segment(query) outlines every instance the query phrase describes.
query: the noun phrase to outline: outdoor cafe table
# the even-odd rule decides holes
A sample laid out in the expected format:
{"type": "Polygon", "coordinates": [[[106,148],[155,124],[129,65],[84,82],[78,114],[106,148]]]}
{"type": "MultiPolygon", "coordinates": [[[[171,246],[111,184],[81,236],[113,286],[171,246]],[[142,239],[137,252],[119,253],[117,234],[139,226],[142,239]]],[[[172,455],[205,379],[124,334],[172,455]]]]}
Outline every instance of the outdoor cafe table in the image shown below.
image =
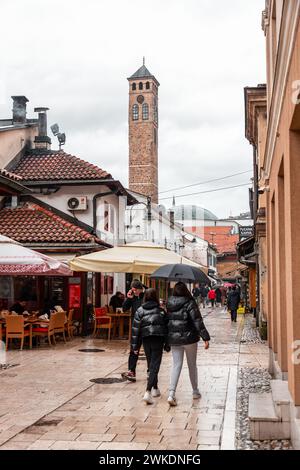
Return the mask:
{"type": "Polygon", "coordinates": [[[131,313],[129,312],[122,312],[110,313],[110,312],[106,315],[108,315],[114,319],[119,319],[119,337],[124,337],[124,320],[125,318],[129,318],[129,333],[128,335],[130,339],[131,335],[131,313]]]}
{"type": "MultiPolygon", "coordinates": [[[[49,323],[49,320],[40,319],[35,316],[31,316],[23,315],[25,324],[31,324],[31,325],[43,323],[49,323]]],[[[2,332],[2,327],[5,327],[6,323],[5,317],[4,319],[0,319],[0,341],[4,340],[3,339],[2,332]]],[[[32,336],[32,331],[31,334],[32,336]]]]}

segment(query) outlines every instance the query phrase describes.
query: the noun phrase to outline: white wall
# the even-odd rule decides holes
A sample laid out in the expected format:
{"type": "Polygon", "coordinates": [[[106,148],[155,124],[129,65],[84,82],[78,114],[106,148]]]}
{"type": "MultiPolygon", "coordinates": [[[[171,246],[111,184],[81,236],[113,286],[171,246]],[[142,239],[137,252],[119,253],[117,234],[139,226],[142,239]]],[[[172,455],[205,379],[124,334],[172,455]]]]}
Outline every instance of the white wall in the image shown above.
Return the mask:
{"type": "MultiPolygon", "coordinates": [[[[95,194],[109,191],[108,187],[100,185],[80,185],[76,186],[62,186],[57,193],[48,195],[34,194],[34,197],[67,214],[76,218],[80,221],[92,227],[93,227],[93,198],[95,194]],[[67,203],[70,198],[77,196],[87,196],[88,204],[88,209],[83,211],[70,211],[67,203]]],[[[113,245],[124,242],[124,208],[126,204],[126,198],[113,195],[109,195],[102,198],[97,199],[96,219],[97,221],[97,236],[104,241],[113,245]],[[107,202],[111,207],[112,212],[114,215],[114,232],[108,232],[104,230],[105,221],[104,218],[104,202],[107,202]]]]}

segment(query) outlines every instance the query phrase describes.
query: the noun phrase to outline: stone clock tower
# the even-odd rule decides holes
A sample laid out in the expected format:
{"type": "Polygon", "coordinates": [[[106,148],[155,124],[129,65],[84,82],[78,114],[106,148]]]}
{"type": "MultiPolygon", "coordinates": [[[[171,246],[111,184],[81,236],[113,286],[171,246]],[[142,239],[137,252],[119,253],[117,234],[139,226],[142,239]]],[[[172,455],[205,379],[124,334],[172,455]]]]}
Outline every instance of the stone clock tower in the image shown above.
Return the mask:
{"type": "Polygon", "coordinates": [[[158,91],[159,83],[146,67],[143,60],[143,65],[128,79],[129,83],[129,189],[151,197],[153,203],[158,203],[158,91]]]}

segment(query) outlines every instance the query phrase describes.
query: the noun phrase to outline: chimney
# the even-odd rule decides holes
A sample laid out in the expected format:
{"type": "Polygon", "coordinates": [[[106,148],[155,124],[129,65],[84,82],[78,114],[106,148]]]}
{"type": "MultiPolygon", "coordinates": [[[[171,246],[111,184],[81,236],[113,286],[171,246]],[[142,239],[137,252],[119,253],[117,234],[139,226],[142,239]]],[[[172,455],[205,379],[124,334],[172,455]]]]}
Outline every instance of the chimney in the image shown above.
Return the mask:
{"type": "Polygon", "coordinates": [[[47,111],[50,109],[46,107],[37,107],[39,108],[34,108],[34,112],[38,112],[38,127],[39,131],[38,136],[35,137],[35,148],[38,149],[42,149],[49,150],[51,145],[51,140],[47,135],[47,111]]]}
{"type": "Polygon", "coordinates": [[[25,124],[26,122],[26,104],[29,100],[24,96],[10,96],[13,100],[13,111],[12,109],[13,115],[13,124],[25,124]]]}

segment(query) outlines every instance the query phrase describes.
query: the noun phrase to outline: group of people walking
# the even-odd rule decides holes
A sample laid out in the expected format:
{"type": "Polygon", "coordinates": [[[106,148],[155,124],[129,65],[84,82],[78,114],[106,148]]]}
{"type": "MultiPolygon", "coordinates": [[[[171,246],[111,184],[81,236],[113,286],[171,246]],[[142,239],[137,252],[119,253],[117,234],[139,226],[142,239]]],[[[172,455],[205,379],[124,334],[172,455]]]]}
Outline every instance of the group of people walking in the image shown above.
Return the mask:
{"type": "Polygon", "coordinates": [[[144,287],[140,281],[134,279],[123,306],[124,311],[131,309],[133,318],[131,346],[128,363],[128,372],[121,374],[124,378],[136,382],[136,367],[141,346],[143,346],[147,361],[147,385],[143,400],[148,404],[153,404],[153,397],[159,397],[158,377],[163,351],[171,351],[173,360],[170,381],[168,400],[170,406],[177,406],[176,391],[183,364],[184,355],[186,355],[192,389],[192,399],[199,399],[201,394],[198,388],[197,359],[198,341],[203,338],[205,350],[209,348],[210,335],[205,327],[198,305],[193,296],[183,282],[179,282],[175,285],[172,295],[167,302],[166,309],[161,308],[156,290],[151,288],[144,291],[144,287]]]}
{"type": "Polygon", "coordinates": [[[197,285],[193,288],[192,294],[199,306],[203,305],[204,309],[210,302],[212,309],[216,306],[224,304],[225,294],[220,287],[215,288],[211,288],[207,285],[197,285]]]}

